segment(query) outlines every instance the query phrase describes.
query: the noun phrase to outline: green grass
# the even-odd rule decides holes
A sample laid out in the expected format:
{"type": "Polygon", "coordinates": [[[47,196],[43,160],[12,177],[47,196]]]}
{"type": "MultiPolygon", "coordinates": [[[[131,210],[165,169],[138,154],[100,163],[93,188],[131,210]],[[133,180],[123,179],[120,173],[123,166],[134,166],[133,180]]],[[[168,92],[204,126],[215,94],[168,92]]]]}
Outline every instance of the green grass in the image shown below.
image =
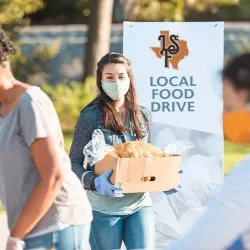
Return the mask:
{"type": "Polygon", "coordinates": [[[64,143],[65,149],[67,152],[68,154],[71,146],[72,140],[72,134],[69,132],[65,132],[64,135],[64,143]]]}
{"type": "Polygon", "coordinates": [[[236,163],[250,153],[250,147],[242,146],[237,145],[228,141],[225,141],[224,146],[224,171],[225,175],[228,174],[234,165],[236,163]]]}
{"type": "Polygon", "coordinates": [[[2,206],[1,201],[0,202],[0,214],[4,212],[4,210],[2,206]]]}
{"type": "MultiPolygon", "coordinates": [[[[236,163],[244,157],[249,153],[250,153],[250,147],[246,147],[237,145],[227,141],[225,141],[224,148],[224,171],[225,175],[228,174],[234,165],[236,163]]],[[[72,133],[68,132],[65,132],[64,135],[65,145],[65,149],[68,153],[69,151],[71,146],[72,140],[72,133]]],[[[0,213],[4,211],[0,203],[0,213]]]]}

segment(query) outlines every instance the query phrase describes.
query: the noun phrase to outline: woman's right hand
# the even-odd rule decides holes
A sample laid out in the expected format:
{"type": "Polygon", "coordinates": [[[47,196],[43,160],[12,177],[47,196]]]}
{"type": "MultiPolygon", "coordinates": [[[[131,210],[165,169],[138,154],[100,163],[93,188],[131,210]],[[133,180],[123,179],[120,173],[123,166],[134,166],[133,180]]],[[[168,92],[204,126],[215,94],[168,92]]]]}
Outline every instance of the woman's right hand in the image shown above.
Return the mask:
{"type": "Polygon", "coordinates": [[[95,186],[95,187],[97,191],[98,192],[104,196],[117,197],[123,197],[124,195],[125,194],[119,193],[115,193],[115,191],[119,191],[124,189],[120,186],[116,186],[112,185],[109,181],[109,178],[113,170],[111,169],[105,172],[101,175],[95,178],[94,182],[95,186]]]}

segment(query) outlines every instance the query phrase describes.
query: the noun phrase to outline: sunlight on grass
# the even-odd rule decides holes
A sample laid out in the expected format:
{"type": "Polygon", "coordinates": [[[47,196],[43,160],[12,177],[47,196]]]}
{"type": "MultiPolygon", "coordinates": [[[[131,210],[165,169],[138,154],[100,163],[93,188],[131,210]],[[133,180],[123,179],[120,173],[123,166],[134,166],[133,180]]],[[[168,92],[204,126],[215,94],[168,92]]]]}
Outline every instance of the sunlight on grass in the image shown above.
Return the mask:
{"type": "Polygon", "coordinates": [[[72,140],[72,136],[74,136],[70,133],[64,133],[64,147],[67,153],[69,153],[69,151],[71,146],[72,140]]]}
{"type": "Polygon", "coordinates": [[[242,146],[237,145],[227,141],[225,141],[224,148],[224,170],[225,174],[229,173],[232,168],[239,160],[243,159],[246,155],[250,153],[250,147],[242,146]]]}

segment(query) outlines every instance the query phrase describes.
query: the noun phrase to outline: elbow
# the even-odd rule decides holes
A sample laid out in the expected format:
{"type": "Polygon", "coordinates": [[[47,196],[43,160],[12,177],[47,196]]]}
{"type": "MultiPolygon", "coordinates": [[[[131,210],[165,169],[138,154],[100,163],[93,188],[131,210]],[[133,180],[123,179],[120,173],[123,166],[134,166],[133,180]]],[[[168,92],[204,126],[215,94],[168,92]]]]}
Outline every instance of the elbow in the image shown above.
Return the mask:
{"type": "Polygon", "coordinates": [[[61,189],[63,183],[64,177],[63,179],[63,175],[61,171],[57,171],[53,173],[52,173],[48,176],[46,177],[48,178],[43,178],[41,179],[42,183],[44,183],[45,188],[46,188],[50,191],[56,191],[61,189]]]}
{"type": "Polygon", "coordinates": [[[64,177],[63,179],[63,175],[60,171],[60,173],[58,173],[54,176],[53,181],[53,186],[57,187],[61,189],[61,186],[62,188],[64,177]]]}

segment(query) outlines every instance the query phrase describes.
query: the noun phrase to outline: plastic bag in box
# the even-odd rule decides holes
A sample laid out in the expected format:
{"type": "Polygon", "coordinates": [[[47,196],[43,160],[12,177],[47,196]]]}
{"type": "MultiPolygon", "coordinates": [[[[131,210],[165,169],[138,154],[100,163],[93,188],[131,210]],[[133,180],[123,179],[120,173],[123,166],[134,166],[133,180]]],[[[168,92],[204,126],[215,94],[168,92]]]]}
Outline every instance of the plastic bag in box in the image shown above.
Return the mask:
{"type": "Polygon", "coordinates": [[[161,157],[166,157],[172,155],[180,155],[184,151],[190,148],[195,147],[191,142],[182,140],[181,141],[177,141],[167,145],[164,150],[161,149],[151,144],[141,140],[135,141],[126,142],[112,147],[112,146],[106,144],[104,136],[101,130],[98,129],[93,131],[92,139],[84,148],[83,153],[87,158],[89,163],[91,166],[100,161],[107,155],[117,158],[138,158],[161,157]]]}

